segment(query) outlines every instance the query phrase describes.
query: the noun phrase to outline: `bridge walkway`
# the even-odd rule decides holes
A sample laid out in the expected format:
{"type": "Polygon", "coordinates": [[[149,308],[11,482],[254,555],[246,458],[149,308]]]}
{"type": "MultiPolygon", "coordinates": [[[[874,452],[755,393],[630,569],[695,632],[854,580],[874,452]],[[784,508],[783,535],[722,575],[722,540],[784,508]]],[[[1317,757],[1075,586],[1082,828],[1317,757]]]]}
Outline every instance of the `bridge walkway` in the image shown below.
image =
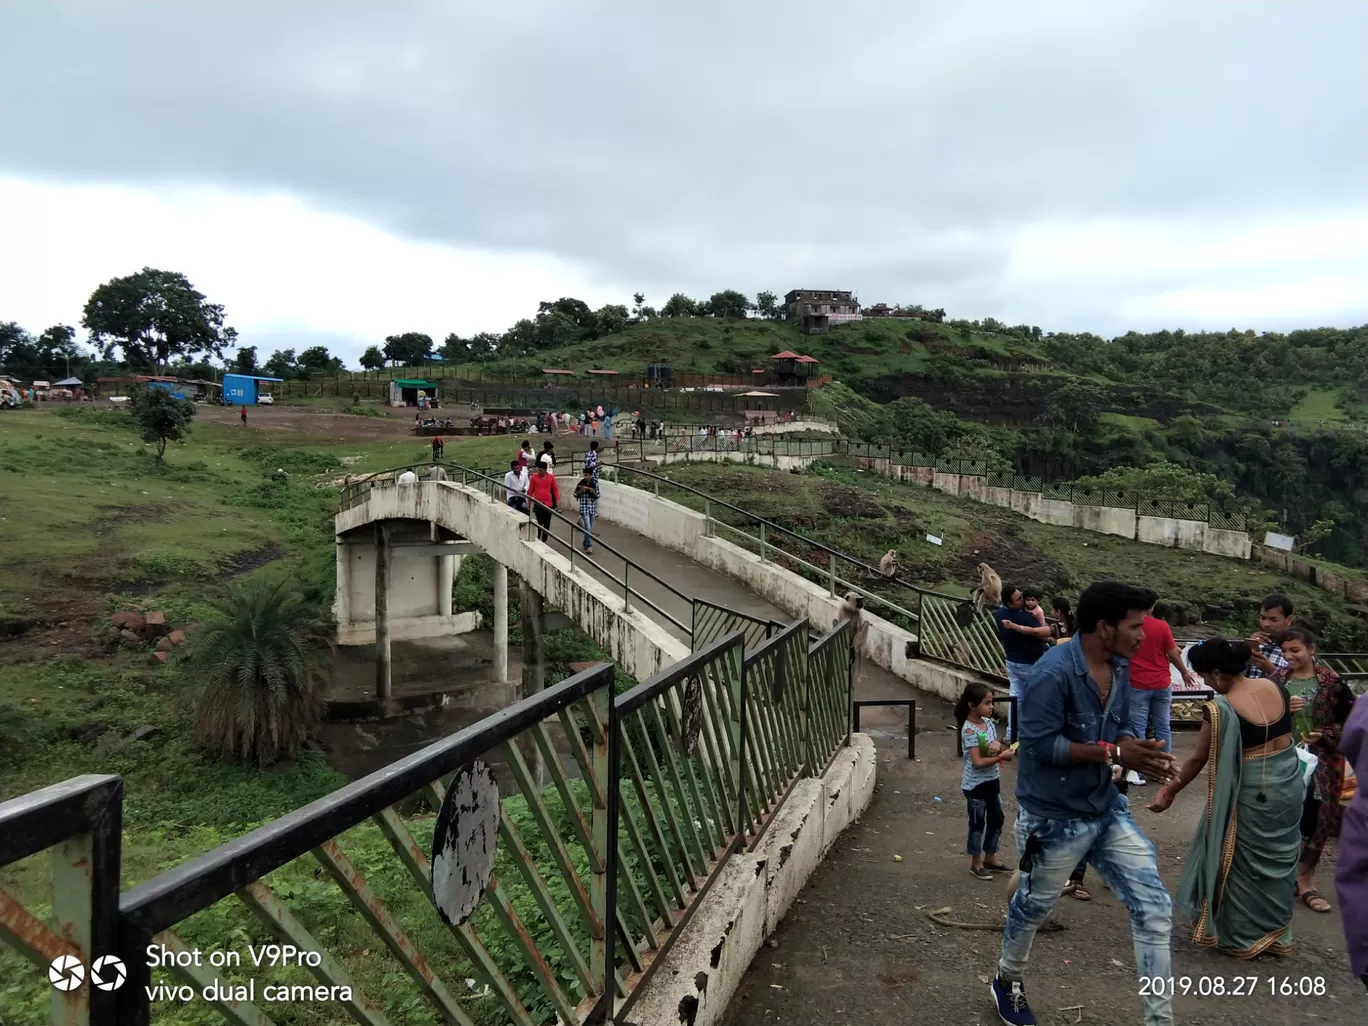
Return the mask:
{"type": "MultiPolygon", "coordinates": [[[[595,523],[594,536],[636,564],[645,567],[684,594],[755,618],[789,622],[792,617],[729,577],[626,528],[601,519],[595,523]]],[[[935,713],[945,710],[945,703],[868,660],[861,660],[860,676],[855,685],[855,700],[914,700],[919,704],[920,730],[941,729],[935,713]]],[[[863,710],[860,727],[880,744],[905,752],[909,718],[904,707],[870,708],[863,710]]],[[[630,578],[631,588],[686,626],[691,623],[692,605],[658,583],[637,573],[630,578]]],[[[584,563],[584,572],[621,595],[623,562],[604,547],[596,547],[593,558],[603,569],[584,563]]],[[[688,644],[688,634],[667,621],[649,606],[642,606],[642,613],[688,644]]],[[[557,519],[551,528],[558,539],[568,544],[570,526],[557,519]]],[[[582,544],[582,534],[576,531],[576,545],[582,544]]],[[[557,552],[566,552],[563,544],[554,546],[557,552]]]]}

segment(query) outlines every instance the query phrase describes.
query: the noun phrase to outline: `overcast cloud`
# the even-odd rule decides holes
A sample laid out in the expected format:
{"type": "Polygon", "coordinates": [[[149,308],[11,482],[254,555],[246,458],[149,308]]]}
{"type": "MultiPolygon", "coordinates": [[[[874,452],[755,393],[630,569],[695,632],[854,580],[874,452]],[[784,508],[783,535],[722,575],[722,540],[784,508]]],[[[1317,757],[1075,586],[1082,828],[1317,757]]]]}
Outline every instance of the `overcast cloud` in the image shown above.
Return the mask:
{"type": "Polygon", "coordinates": [[[0,316],[38,330],[55,320],[73,323],[97,282],[150,264],[183,271],[228,313],[248,344],[304,346],[320,338],[349,357],[391,331],[497,331],[557,294],[624,303],[639,288],[657,305],[671,292],[850,287],[865,301],[920,302],[960,315],[1107,334],[1164,326],[1281,328],[1368,320],[1368,72],[1361,57],[1368,3],[847,2],[500,0],[490,2],[86,3],[50,1],[0,5],[0,316]]]}

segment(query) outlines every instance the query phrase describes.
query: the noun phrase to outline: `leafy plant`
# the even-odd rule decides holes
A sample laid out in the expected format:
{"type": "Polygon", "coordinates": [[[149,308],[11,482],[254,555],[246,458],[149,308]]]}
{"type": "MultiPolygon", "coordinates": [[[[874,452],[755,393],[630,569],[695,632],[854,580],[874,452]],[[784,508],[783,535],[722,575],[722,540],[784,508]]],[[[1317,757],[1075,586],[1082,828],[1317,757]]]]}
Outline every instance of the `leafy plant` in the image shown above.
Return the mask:
{"type": "Polygon", "coordinates": [[[268,581],[252,577],[212,604],[216,614],[198,627],[176,654],[205,683],[194,718],[196,739],[213,753],[226,759],[238,758],[264,766],[294,755],[319,726],[323,709],[325,622],[316,609],[290,590],[288,580],[268,581]]]}
{"type": "Polygon", "coordinates": [[[156,445],[156,464],[162,466],[167,444],[172,441],[180,441],[188,434],[190,422],[195,414],[195,406],[187,400],[178,399],[165,389],[148,387],[135,391],[131,397],[131,410],[140,428],[143,442],[156,445]]]}

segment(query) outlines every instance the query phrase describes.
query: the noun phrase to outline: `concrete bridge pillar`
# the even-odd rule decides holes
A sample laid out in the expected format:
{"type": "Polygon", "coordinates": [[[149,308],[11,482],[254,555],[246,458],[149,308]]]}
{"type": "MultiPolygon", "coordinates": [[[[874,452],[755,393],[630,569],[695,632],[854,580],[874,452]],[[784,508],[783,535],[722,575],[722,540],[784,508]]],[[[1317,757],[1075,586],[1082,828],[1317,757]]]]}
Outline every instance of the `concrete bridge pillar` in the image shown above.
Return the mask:
{"type": "Polygon", "coordinates": [[[388,605],[390,585],[390,572],[391,550],[388,523],[378,520],[375,524],[375,592],[374,609],[376,661],[376,697],[384,713],[391,699],[391,644],[388,605]]]}
{"type": "Polygon", "coordinates": [[[494,617],[493,662],[497,682],[503,684],[509,683],[508,638],[509,632],[508,605],[508,570],[502,563],[496,563],[495,567],[493,600],[494,608],[494,617]]]}

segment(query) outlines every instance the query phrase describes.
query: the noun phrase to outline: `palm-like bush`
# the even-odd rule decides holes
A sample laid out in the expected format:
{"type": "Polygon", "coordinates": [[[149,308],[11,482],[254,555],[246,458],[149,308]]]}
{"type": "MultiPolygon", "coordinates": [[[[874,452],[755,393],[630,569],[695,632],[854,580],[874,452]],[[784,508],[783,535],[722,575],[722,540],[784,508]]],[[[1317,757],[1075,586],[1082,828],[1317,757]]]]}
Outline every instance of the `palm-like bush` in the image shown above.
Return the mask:
{"type": "Polygon", "coordinates": [[[322,717],[326,681],[327,624],[316,608],[292,590],[286,580],[271,582],[258,579],[245,582],[211,603],[217,614],[204,621],[177,650],[177,655],[204,686],[196,711],[196,740],[223,758],[238,758],[264,766],[293,755],[316,730],[322,717]]]}

